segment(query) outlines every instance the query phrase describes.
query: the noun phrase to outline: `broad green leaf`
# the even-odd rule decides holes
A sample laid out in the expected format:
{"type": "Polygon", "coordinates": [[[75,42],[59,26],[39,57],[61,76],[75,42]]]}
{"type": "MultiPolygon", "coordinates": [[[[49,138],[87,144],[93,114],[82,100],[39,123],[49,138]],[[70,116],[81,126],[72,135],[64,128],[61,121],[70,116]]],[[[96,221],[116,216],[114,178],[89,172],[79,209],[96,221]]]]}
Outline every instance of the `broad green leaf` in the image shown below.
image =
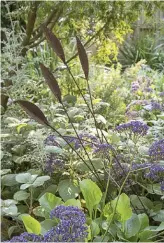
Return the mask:
{"type": "Polygon", "coordinates": [[[155,184],[148,184],[146,187],[148,192],[152,194],[163,195],[164,195],[164,192],[161,191],[161,188],[159,183],[155,184]]]}
{"type": "Polygon", "coordinates": [[[31,180],[31,174],[29,173],[21,173],[17,175],[16,176],[16,180],[17,182],[26,184],[27,183],[31,180]]]}
{"type": "Polygon", "coordinates": [[[163,231],[164,229],[164,222],[163,222],[157,227],[156,231],[163,231]]]}
{"type": "Polygon", "coordinates": [[[54,221],[50,219],[47,219],[41,222],[41,234],[43,235],[44,234],[53,227],[57,225],[57,222],[54,221]]]}
{"type": "Polygon", "coordinates": [[[18,210],[16,205],[12,205],[8,206],[5,206],[1,207],[1,214],[3,215],[12,216],[16,216],[18,214],[18,210]]]}
{"type": "Polygon", "coordinates": [[[39,206],[33,209],[33,211],[34,215],[39,216],[45,218],[49,218],[49,213],[46,211],[45,210],[42,206],[39,206]]]}
{"type": "Polygon", "coordinates": [[[140,225],[140,231],[144,229],[149,226],[149,220],[148,216],[144,213],[143,214],[139,214],[138,216],[140,223],[141,227],[140,225]]]}
{"type": "Polygon", "coordinates": [[[16,174],[9,174],[2,177],[2,183],[1,181],[2,185],[8,186],[12,186],[11,187],[16,185],[19,184],[16,180],[16,174]]]}
{"type": "Polygon", "coordinates": [[[113,216],[114,210],[115,212],[115,218],[123,222],[129,219],[132,215],[132,210],[130,206],[130,200],[128,196],[124,193],[122,193],[119,198],[117,197],[113,200],[106,204],[103,211],[105,217],[107,217],[109,221],[110,221],[113,216]]]}
{"type": "Polygon", "coordinates": [[[25,191],[19,191],[14,194],[14,199],[18,201],[26,200],[30,195],[30,193],[28,193],[25,191]]]}
{"type": "Polygon", "coordinates": [[[89,179],[84,179],[84,180],[80,182],[80,188],[82,192],[84,198],[86,202],[86,205],[89,211],[90,215],[91,219],[92,217],[93,208],[99,204],[101,200],[102,196],[102,193],[100,189],[94,182],[89,179]]]}
{"type": "Polygon", "coordinates": [[[50,176],[39,176],[41,177],[37,177],[36,179],[32,184],[33,187],[38,187],[43,185],[45,181],[49,180],[50,178],[50,176]]]}
{"type": "Polygon", "coordinates": [[[153,216],[153,218],[154,220],[160,222],[164,222],[164,210],[160,210],[158,213],[157,212],[155,216],[153,216]]]}
{"type": "Polygon", "coordinates": [[[22,184],[20,187],[21,190],[24,190],[32,186],[30,185],[32,184],[27,183],[29,184],[22,184]]]}
{"type": "MultiPolygon", "coordinates": [[[[79,162],[79,160],[77,164],[75,164],[76,169],[83,172],[90,171],[88,167],[87,168],[87,164],[90,168],[91,166],[92,168],[90,160],[86,160],[85,162],[87,163],[85,165],[83,162],[79,162]]],[[[94,167],[94,168],[98,170],[98,169],[102,169],[104,166],[102,159],[98,158],[93,158],[95,159],[91,159],[92,163],[94,167]]]]}
{"type": "Polygon", "coordinates": [[[133,214],[132,217],[125,222],[125,232],[126,238],[132,238],[130,237],[134,236],[139,232],[141,224],[140,225],[140,221],[137,215],[135,214],[133,214]]]}
{"type": "Polygon", "coordinates": [[[13,233],[19,233],[20,231],[20,230],[19,226],[11,226],[8,230],[8,234],[9,238],[11,238],[13,233]]]}
{"type": "Polygon", "coordinates": [[[150,230],[144,230],[143,232],[139,233],[138,238],[139,236],[140,242],[148,242],[148,239],[156,234],[150,230]]]}
{"type": "Polygon", "coordinates": [[[58,186],[59,194],[65,202],[66,201],[69,199],[72,199],[78,196],[78,195],[80,191],[79,187],[76,185],[75,184],[72,180],[67,179],[65,180],[60,181],[58,186]]]}
{"type": "Polygon", "coordinates": [[[39,202],[40,204],[45,210],[49,212],[50,211],[56,207],[57,206],[63,204],[61,198],[55,196],[54,194],[50,193],[45,193],[40,199],[39,197],[39,202]]]}
{"type": "Polygon", "coordinates": [[[25,227],[28,233],[33,233],[39,235],[41,232],[41,226],[39,222],[35,219],[29,215],[22,215],[22,219],[25,227]]]}
{"type": "Polygon", "coordinates": [[[81,208],[81,204],[80,200],[73,199],[69,199],[63,204],[66,206],[75,206],[81,208]]]}
{"type": "Polygon", "coordinates": [[[49,186],[43,191],[42,192],[39,196],[39,198],[46,193],[46,192],[51,193],[55,195],[55,194],[57,190],[57,185],[53,184],[49,186]]]}
{"type": "Polygon", "coordinates": [[[122,193],[119,198],[118,200],[117,209],[116,207],[117,212],[121,215],[121,221],[125,221],[131,217],[132,215],[132,210],[130,206],[130,200],[128,196],[124,193],[122,193]]]}
{"type": "Polygon", "coordinates": [[[130,199],[133,206],[141,210],[145,209],[144,208],[148,209],[152,209],[153,207],[153,202],[149,199],[145,197],[139,197],[135,195],[130,195],[130,199]]]}
{"type": "Polygon", "coordinates": [[[98,224],[95,222],[93,220],[90,226],[91,230],[92,238],[96,236],[100,233],[100,229],[98,224]]]}

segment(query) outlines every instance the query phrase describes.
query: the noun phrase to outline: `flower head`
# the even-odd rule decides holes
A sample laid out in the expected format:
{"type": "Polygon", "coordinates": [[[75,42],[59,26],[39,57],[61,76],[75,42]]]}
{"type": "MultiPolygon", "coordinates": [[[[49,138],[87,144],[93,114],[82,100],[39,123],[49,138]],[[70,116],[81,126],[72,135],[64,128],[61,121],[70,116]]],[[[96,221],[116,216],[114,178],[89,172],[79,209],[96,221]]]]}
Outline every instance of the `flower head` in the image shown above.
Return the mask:
{"type": "Polygon", "coordinates": [[[94,153],[101,155],[102,153],[102,155],[106,155],[110,152],[109,151],[115,150],[114,149],[112,146],[112,145],[105,143],[101,144],[98,144],[94,146],[97,148],[94,149],[94,153]]]}
{"type": "Polygon", "coordinates": [[[117,126],[116,129],[115,127],[116,131],[120,132],[129,131],[131,133],[132,133],[143,136],[146,135],[149,128],[147,125],[140,121],[133,121],[117,126]]]}
{"type": "Polygon", "coordinates": [[[57,137],[54,135],[49,135],[45,140],[45,142],[44,140],[45,145],[55,146],[59,146],[59,144],[56,140],[57,137]]]}
{"type": "Polygon", "coordinates": [[[164,139],[157,141],[153,143],[149,149],[149,156],[153,157],[152,158],[152,159],[157,160],[164,159],[164,139]]]}
{"type": "Polygon", "coordinates": [[[136,92],[138,90],[140,86],[138,82],[136,81],[134,82],[132,82],[131,87],[132,92],[136,92]]]}
{"type": "Polygon", "coordinates": [[[50,216],[51,218],[55,217],[59,219],[60,219],[60,223],[55,227],[48,231],[44,236],[44,242],[76,242],[81,240],[82,241],[87,235],[87,227],[85,226],[86,220],[85,215],[79,208],[72,206],[68,206],[60,205],[51,211],[50,216]]]}
{"type": "Polygon", "coordinates": [[[65,164],[64,160],[56,155],[57,154],[51,153],[47,155],[47,158],[45,167],[45,171],[49,173],[50,174],[51,174],[56,171],[62,170],[64,168],[65,164]]]}
{"type": "Polygon", "coordinates": [[[24,232],[24,234],[23,232],[20,236],[16,236],[12,237],[13,238],[9,241],[6,242],[42,242],[43,238],[44,237],[31,233],[24,232]]]}

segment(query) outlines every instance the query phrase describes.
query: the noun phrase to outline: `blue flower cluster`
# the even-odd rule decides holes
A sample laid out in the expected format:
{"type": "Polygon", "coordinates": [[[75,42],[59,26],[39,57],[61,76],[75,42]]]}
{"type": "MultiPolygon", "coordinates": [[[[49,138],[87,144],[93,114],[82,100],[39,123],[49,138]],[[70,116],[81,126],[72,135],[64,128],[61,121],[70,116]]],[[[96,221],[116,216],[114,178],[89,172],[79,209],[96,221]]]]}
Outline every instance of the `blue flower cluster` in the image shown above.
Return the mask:
{"type": "Polygon", "coordinates": [[[50,174],[55,173],[53,172],[58,172],[60,170],[64,169],[65,163],[65,162],[62,158],[58,157],[57,156],[56,154],[52,153],[51,153],[47,155],[47,158],[45,167],[45,171],[50,174]]]}
{"type": "Polygon", "coordinates": [[[140,121],[133,121],[123,124],[120,125],[115,128],[116,131],[120,132],[129,131],[131,133],[132,133],[143,136],[146,135],[149,128],[147,125],[140,121]]]}
{"type": "Polygon", "coordinates": [[[87,230],[87,226],[85,226],[86,222],[85,214],[77,207],[60,205],[55,208],[55,209],[51,211],[50,216],[51,218],[55,217],[59,219],[61,219],[60,220],[59,224],[55,227],[52,228],[48,231],[42,236],[37,235],[25,232],[18,236],[13,237],[9,242],[75,242],[84,241],[88,234],[87,230]]]}
{"type": "Polygon", "coordinates": [[[86,238],[88,234],[87,230],[87,226],[85,226],[86,221],[85,214],[77,207],[60,205],[55,208],[55,209],[51,211],[50,216],[51,218],[55,217],[59,219],[60,219],[60,223],[55,227],[48,231],[44,236],[44,242],[71,242],[84,241],[84,238],[86,238]]]}
{"type": "Polygon", "coordinates": [[[140,86],[138,82],[136,81],[134,82],[132,82],[131,87],[132,92],[136,92],[138,90],[140,86]]]}
{"type": "MultiPolygon", "coordinates": [[[[65,164],[65,163],[62,157],[55,153],[50,153],[46,155],[45,171],[50,174],[51,174],[56,171],[58,172],[60,170],[64,168],[65,164]]],[[[45,139],[44,144],[50,146],[55,146],[60,147],[60,144],[56,141],[57,139],[58,138],[54,135],[50,135],[45,139]]]]}
{"type": "Polygon", "coordinates": [[[156,110],[157,110],[161,111],[162,109],[161,105],[158,103],[154,101],[152,101],[151,104],[151,111],[156,110]]]}
{"type": "Polygon", "coordinates": [[[44,140],[45,145],[55,146],[59,146],[59,144],[56,140],[56,136],[54,135],[49,135],[45,140],[45,142],[44,140]]]}
{"type": "Polygon", "coordinates": [[[160,97],[164,97],[164,91],[162,92],[160,92],[159,95],[160,97]]]}
{"type": "Polygon", "coordinates": [[[80,138],[70,137],[72,136],[68,137],[64,137],[67,141],[68,142],[73,144],[75,149],[77,150],[78,149],[82,147],[82,143],[84,147],[85,146],[88,146],[93,147],[95,143],[99,142],[98,141],[97,137],[91,134],[86,133],[83,133],[78,135],[79,137],[80,138]]]}
{"type": "Polygon", "coordinates": [[[29,233],[25,232],[23,233],[19,236],[17,236],[11,237],[13,238],[9,241],[4,241],[7,242],[43,242],[43,236],[36,235],[32,233],[29,233]]]}
{"type": "Polygon", "coordinates": [[[161,190],[164,191],[164,165],[162,165],[158,163],[157,164],[155,163],[145,163],[141,164],[133,164],[132,167],[132,171],[138,170],[142,169],[144,178],[152,180],[154,182],[160,183],[161,185],[161,190]]]}
{"type": "Polygon", "coordinates": [[[152,159],[158,161],[156,160],[160,160],[164,159],[164,139],[161,139],[161,140],[154,142],[149,149],[149,157],[150,155],[152,159]]]}
{"type": "Polygon", "coordinates": [[[101,144],[97,144],[96,143],[95,148],[93,152],[96,154],[102,155],[106,155],[111,151],[115,149],[112,147],[112,145],[105,143],[101,144]]]}

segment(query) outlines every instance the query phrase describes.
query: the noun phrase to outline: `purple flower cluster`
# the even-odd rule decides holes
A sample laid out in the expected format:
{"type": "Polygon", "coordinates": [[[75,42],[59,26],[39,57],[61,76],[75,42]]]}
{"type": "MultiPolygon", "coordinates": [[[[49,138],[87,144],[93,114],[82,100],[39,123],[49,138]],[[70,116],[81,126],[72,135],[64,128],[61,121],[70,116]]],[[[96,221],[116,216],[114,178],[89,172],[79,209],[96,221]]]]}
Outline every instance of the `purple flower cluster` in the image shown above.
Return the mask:
{"type": "Polygon", "coordinates": [[[116,131],[121,132],[128,131],[135,134],[143,136],[146,135],[149,128],[147,125],[140,121],[133,121],[123,124],[120,125],[115,128],[116,131]]]}
{"type": "Polygon", "coordinates": [[[136,92],[139,88],[140,86],[138,82],[139,81],[134,81],[136,82],[132,82],[131,87],[132,92],[136,92]]]}
{"type": "Polygon", "coordinates": [[[42,242],[43,238],[43,236],[36,235],[32,233],[29,233],[25,232],[23,233],[19,236],[17,236],[11,237],[13,238],[9,241],[5,241],[8,242],[42,242]]]}
{"type": "Polygon", "coordinates": [[[144,176],[146,177],[144,178],[148,178],[154,181],[159,182],[160,182],[163,177],[164,179],[164,166],[159,164],[153,164],[149,167],[148,172],[146,172],[144,176]]]}
{"type": "Polygon", "coordinates": [[[160,97],[164,97],[164,91],[162,92],[160,92],[159,95],[160,97]]]}
{"type": "MultiPolygon", "coordinates": [[[[47,154],[46,158],[45,171],[50,174],[51,174],[56,171],[58,171],[64,168],[65,164],[65,163],[62,157],[55,153],[50,153],[48,154],[47,154]]],[[[55,146],[60,147],[60,144],[56,141],[57,139],[58,138],[54,135],[49,135],[45,140],[45,142],[44,140],[45,145],[51,146],[55,146]]]]}
{"type": "Polygon", "coordinates": [[[115,149],[112,147],[112,145],[105,143],[101,144],[98,144],[94,146],[96,147],[93,152],[96,154],[102,155],[106,155],[111,151],[115,149]]]}
{"type": "Polygon", "coordinates": [[[51,153],[47,155],[47,158],[45,167],[45,171],[50,174],[51,174],[56,171],[58,171],[64,169],[65,163],[63,159],[59,157],[57,157],[57,155],[53,153],[51,153]]]}
{"type": "Polygon", "coordinates": [[[59,147],[59,144],[56,140],[56,136],[54,135],[50,135],[45,139],[44,143],[46,144],[44,145],[55,146],[59,147]]]}
{"type": "Polygon", "coordinates": [[[93,147],[95,143],[99,142],[98,141],[97,137],[94,136],[94,135],[86,133],[81,134],[77,135],[79,136],[79,138],[71,137],[72,136],[68,137],[63,137],[68,141],[66,142],[73,143],[74,147],[76,150],[82,147],[82,143],[84,147],[85,146],[88,146],[93,147]]]}
{"type": "Polygon", "coordinates": [[[150,155],[152,159],[155,160],[160,160],[164,159],[164,139],[161,139],[161,140],[154,142],[149,149],[149,157],[150,155]]]}
{"type": "Polygon", "coordinates": [[[152,101],[151,104],[151,111],[156,110],[157,110],[161,111],[162,109],[161,105],[158,103],[154,101],[152,101]]]}
{"type": "Polygon", "coordinates": [[[68,206],[60,205],[55,208],[55,209],[51,211],[50,216],[51,218],[55,217],[59,219],[60,219],[60,223],[55,227],[54,227],[50,230],[44,235],[44,242],[72,242],[83,241],[87,236],[87,227],[85,226],[86,220],[85,215],[79,208],[72,206],[68,206]]]}

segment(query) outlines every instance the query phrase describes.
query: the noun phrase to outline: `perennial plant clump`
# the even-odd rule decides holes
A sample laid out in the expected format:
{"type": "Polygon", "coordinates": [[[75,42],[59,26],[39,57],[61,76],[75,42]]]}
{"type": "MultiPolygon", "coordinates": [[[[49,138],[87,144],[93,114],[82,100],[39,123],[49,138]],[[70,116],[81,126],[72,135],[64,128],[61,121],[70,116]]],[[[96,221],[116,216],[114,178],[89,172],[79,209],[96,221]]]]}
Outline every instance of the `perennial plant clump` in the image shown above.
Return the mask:
{"type": "Polygon", "coordinates": [[[49,230],[42,236],[30,233],[25,232],[18,236],[13,237],[9,242],[75,242],[84,241],[88,234],[87,229],[88,229],[86,225],[86,218],[84,213],[79,208],[72,206],[67,206],[61,205],[59,206],[58,206],[50,212],[50,218],[56,217],[60,220],[59,224],[57,226],[53,227],[49,230]]]}

